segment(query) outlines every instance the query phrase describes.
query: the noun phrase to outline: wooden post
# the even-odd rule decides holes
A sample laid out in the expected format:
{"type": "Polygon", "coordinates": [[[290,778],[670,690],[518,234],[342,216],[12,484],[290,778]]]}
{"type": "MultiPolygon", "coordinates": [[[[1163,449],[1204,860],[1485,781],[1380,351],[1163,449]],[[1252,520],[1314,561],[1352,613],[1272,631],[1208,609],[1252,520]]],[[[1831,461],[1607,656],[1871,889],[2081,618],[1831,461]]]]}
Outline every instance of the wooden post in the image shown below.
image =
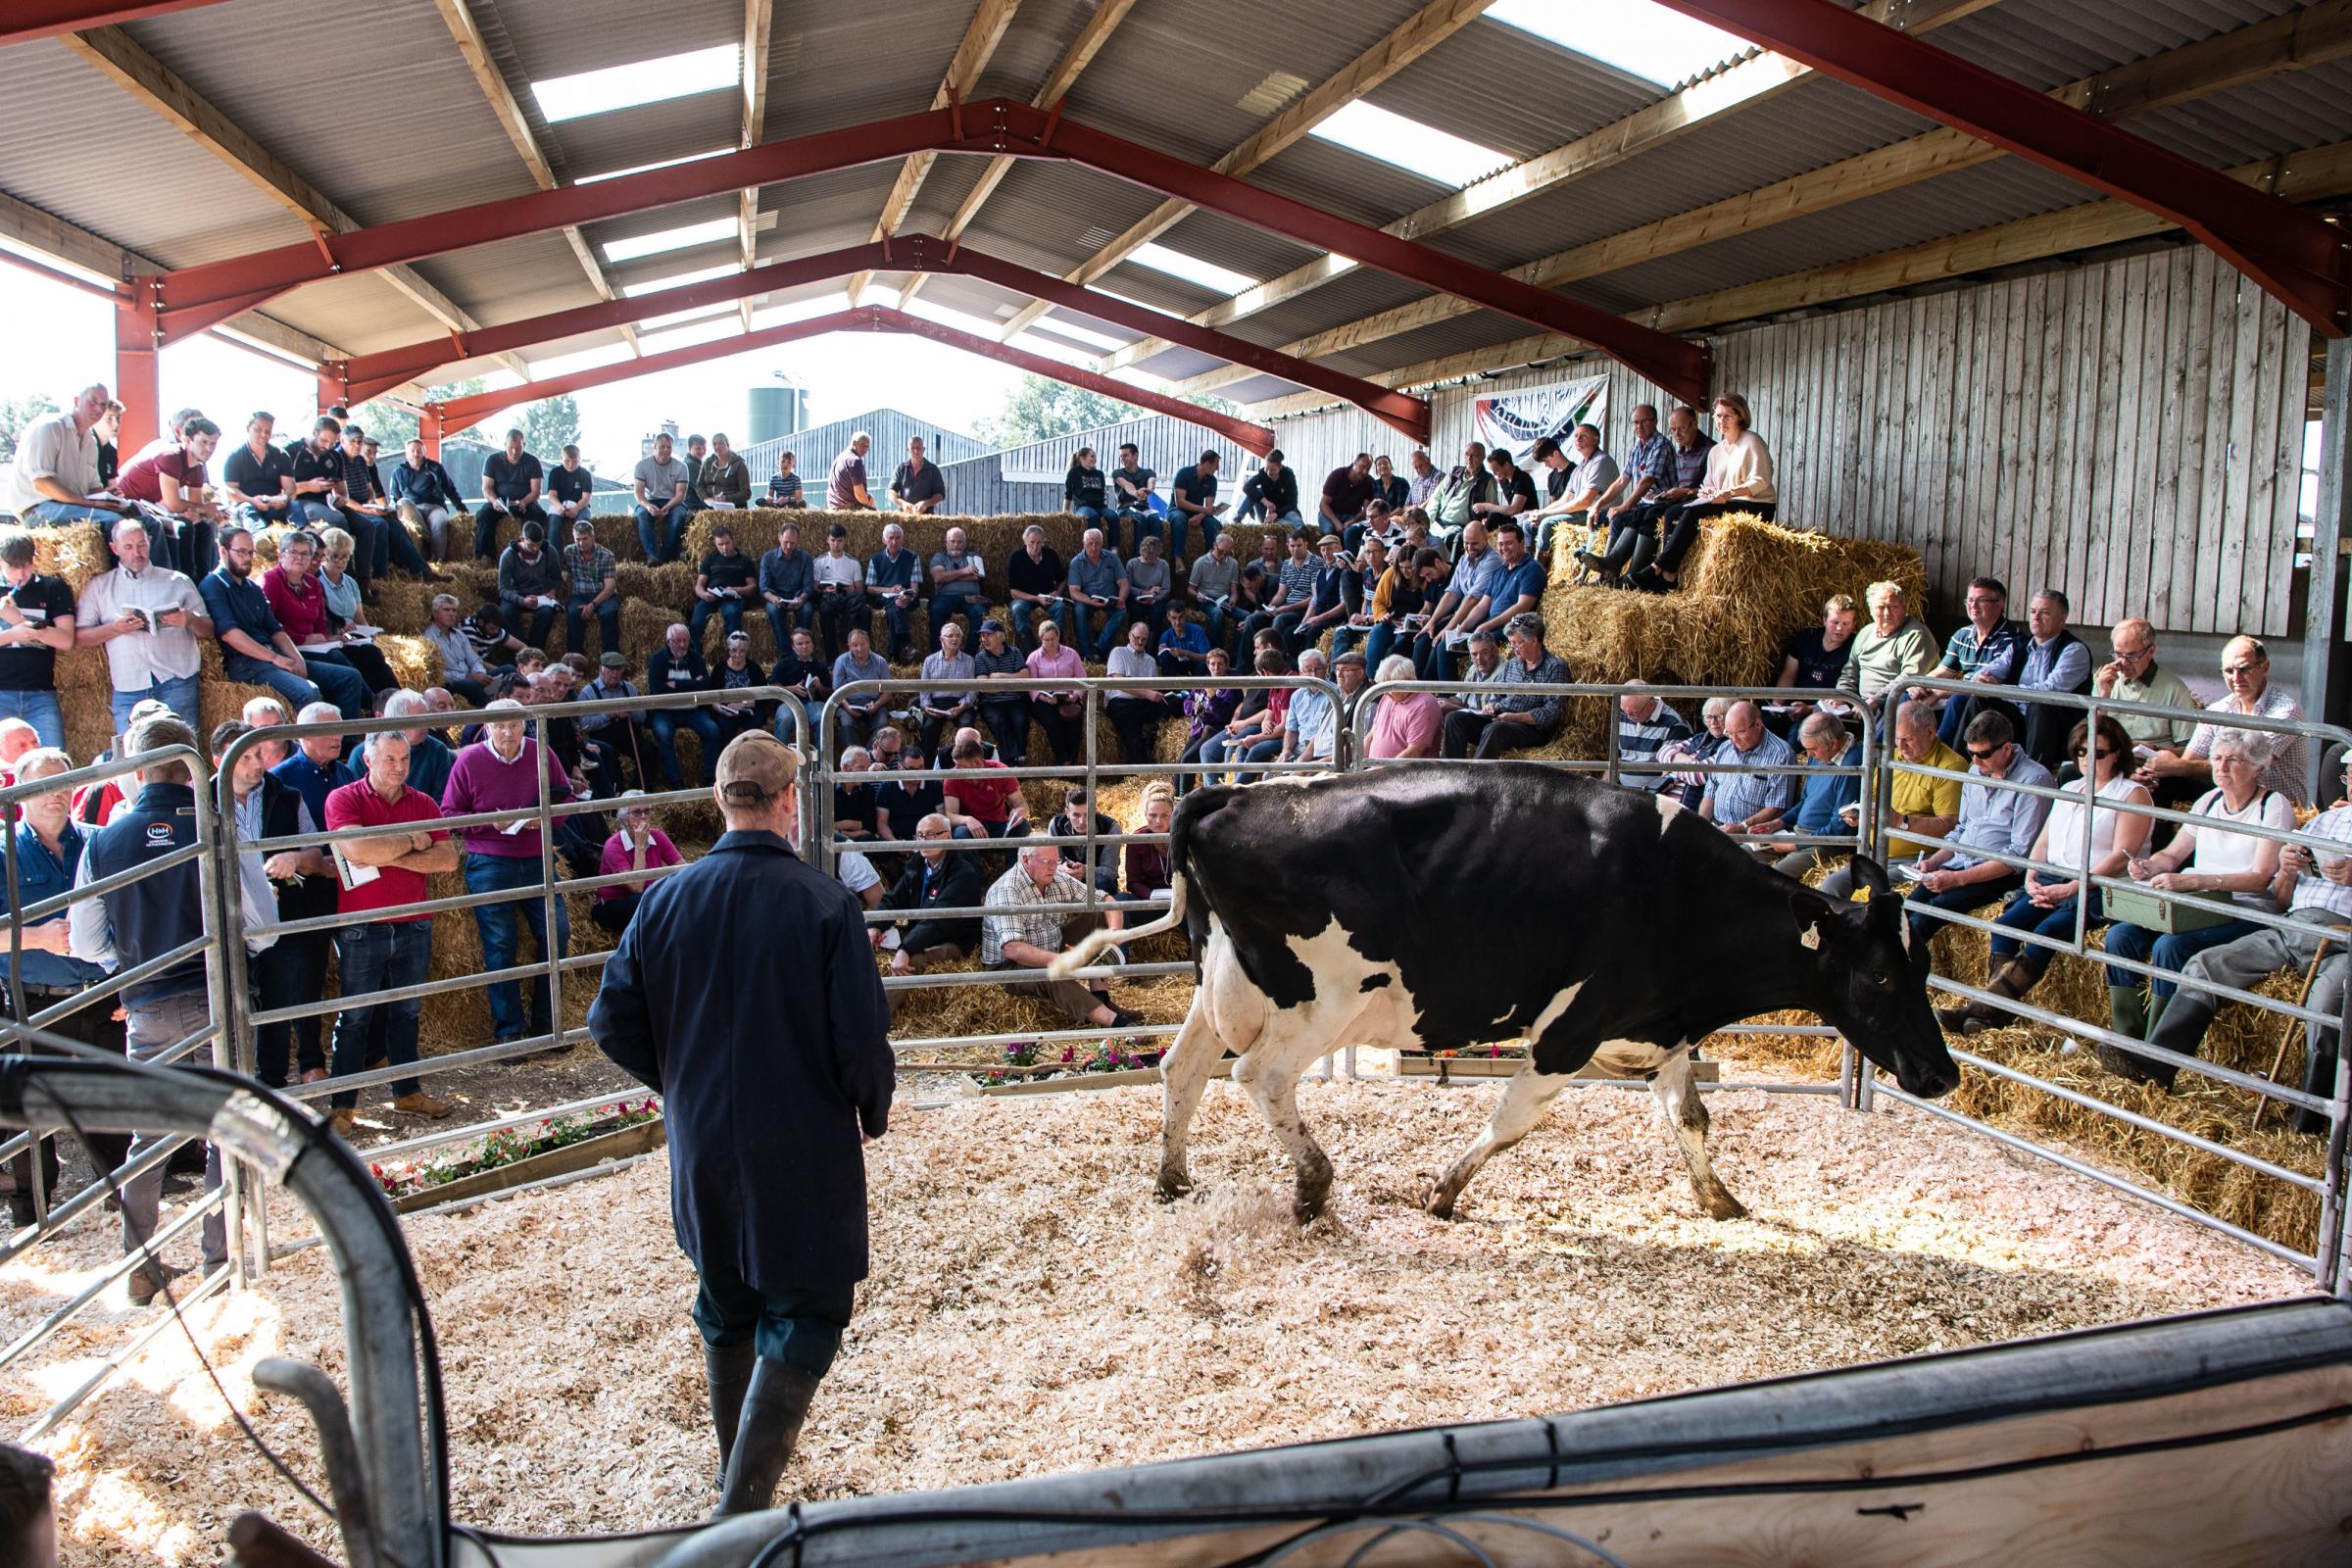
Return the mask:
{"type": "MultiPolygon", "coordinates": [[[[2301,695],[2305,715],[2318,721],[2341,721],[2345,685],[2334,672],[2345,632],[2345,578],[2342,554],[2352,542],[2352,340],[2336,338],[2328,341],[2312,560],[2306,586],[2301,695]]],[[[2317,800],[2326,798],[2318,772],[2324,761],[2321,748],[2314,747],[2308,761],[2317,800]]]]}

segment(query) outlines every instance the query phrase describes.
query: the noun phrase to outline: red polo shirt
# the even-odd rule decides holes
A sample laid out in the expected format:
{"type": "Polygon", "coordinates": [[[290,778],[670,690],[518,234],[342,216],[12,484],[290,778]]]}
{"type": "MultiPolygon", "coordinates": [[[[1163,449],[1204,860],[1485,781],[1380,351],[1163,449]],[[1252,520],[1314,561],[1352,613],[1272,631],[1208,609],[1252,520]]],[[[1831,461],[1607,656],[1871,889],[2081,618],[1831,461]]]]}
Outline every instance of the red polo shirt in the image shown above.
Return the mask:
{"type": "MultiPolygon", "coordinates": [[[[330,791],[325,802],[325,825],[329,830],[437,821],[442,814],[432,796],[414,788],[405,789],[397,801],[386,802],[366,778],[330,791]]],[[[377,878],[357,888],[339,891],[338,913],[363,916],[374,911],[427,899],[427,874],[404,868],[379,865],[377,878]]],[[[428,914],[392,917],[396,922],[428,919],[428,914]]],[[[436,841],[448,839],[447,831],[432,834],[436,841]]]]}
{"type": "Polygon", "coordinates": [[[264,573],[262,584],[267,602],[284,630],[298,646],[331,640],[334,636],[320,585],[315,572],[305,578],[299,590],[289,580],[282,566],[273,565],[264,573]]]}

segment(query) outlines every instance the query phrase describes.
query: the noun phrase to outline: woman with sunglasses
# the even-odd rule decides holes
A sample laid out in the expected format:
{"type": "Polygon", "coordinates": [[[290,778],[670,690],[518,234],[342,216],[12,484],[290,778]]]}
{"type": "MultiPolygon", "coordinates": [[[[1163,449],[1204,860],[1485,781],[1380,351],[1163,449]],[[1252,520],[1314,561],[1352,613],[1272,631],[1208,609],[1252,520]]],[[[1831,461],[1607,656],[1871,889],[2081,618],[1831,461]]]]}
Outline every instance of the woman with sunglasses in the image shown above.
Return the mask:
{"type": "MultiPolygon", "coordinates": [[[[1995,922],[2002,930],[1991,939],[1989,992],[2002,999],[2022,999],[2041,977],[2051,957],[2049,949],[2024,945],[2017,932],[2058,940],[2072,940],[2079,900],[2084,905],[2084,931],[2104,925],[2099,892],[2085,877],[2119,876],[2145,846],[2153,820],[2119,808],[2151,804],[2148,791],[2132,778],[2132,751],[2129,733],[2111,716],[2100,715],[2094,733],[2088,719],[2077,722],[2066,748],[2085,776],[2064,787],[2071,797],[2095,793],[2096,806],[2088,800],[2065,799],[2054,804],[2031,851],[2031,858],[2058,867],[2057,872],[2028,871],[2024,888],[2014,895],[1995,922]],[[2089,862],[2084,866],[2084,811],[2090,811],[2089,862]]],[[[1949,1031],[1971,1035],[2005,1022],[2006,1009],[1973,1000],[1961,1007],[1936,1009],[1938,1022],[1949,1031]]]]}
{"type": "MultiPolygon", "coordinates": [[[[2272,894],[2282,844],[2231,830],[2235,824],[2252,824],[2289,832],[2295,825],[2295,808],[2282,793],[2263,787],[2263,774],[2274,759],[2277,738],[2269,733],[2224,729],[2211,748],[2210,760],[2217,786],[2196,802],[2192,811],[2212,824],[2183,827],[2163,851],[2128,862],[2131,878],[2158,892],[2197,894],[2267,913],[2279,912],[2272,894]]],[[[2109,928],[2105,945],[2108,954],[2180,971],[2195,954],[2258,930],[2251,919],[2231,918],[2204,927],[2167,934],[2125,922],[2109,928]]],[[[2111,966],[2107,969],[2112,1029],[2131,1038],[2146,1038],[2177,987],[2174,981],[2111,966]]]]}

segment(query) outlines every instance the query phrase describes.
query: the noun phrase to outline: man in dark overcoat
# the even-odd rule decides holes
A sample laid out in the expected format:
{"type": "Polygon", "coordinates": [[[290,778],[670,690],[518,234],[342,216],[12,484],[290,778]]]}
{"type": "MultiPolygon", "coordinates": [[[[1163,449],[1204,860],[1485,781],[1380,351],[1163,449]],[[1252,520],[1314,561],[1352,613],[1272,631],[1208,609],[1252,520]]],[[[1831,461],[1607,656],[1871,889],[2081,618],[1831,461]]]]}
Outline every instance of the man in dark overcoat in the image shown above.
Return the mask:
{"type": "Polygon", "coordinates": [[[767,732],[739,735],[720,755],[713,790],[728,829],[703,858],[653,885],[607,964],[588,1025],[602,1052],[665,1100],[676,1239],[701,1280],[692,1315],[702,1335],[723,1477],[719,1515],[766,1508],[852,1313],[855,1285],[868,1274],[867,1197],[861,1143],[884,1135],[895,1080],[888,1008],[856,895],[799,858],[790,842],[799,811],[799,756],[767,732]]]}

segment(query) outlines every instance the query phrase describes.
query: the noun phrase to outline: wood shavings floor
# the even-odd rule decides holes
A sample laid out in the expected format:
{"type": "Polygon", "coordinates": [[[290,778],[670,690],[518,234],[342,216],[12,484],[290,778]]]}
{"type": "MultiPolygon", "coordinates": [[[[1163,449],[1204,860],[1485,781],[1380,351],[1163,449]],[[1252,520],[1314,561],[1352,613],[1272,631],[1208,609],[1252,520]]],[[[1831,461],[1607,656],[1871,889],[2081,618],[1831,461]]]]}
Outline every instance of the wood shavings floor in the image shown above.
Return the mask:
{"type": "MultiPolygon", "coordinates": [[[[1159,1098],[1153,1087],[910,1109],[870,1152],[876,1269],[784,1489],[793,1495],[836,1495],[947,1486],[1421,1424],[1537,1413],[2299,1292],[2307,1277],[2196,1227],[1913,1113],[1842,1114],[1828,1100],[1736,1092],[1711,1097],[1717,1168],[1756,1217],[1721,1225],[1702,1220],[1647,1096],[1597,1088],[1565,1094],[1532,1137],[1486,1167],[1451,1225],[1422,1215],[1409,1194],[1483,1123],[1500,1085],[1307,1084],[1300,1106],[1340,1167],[1332,1215],[1302,1233],[1288,1220],[1288,1174],[1251,1105],[1222,1081],[1206,1097],[1193,1142],[1198,1198],[1170,1208],[1152,1200],[1159,1098]]],[[[708,1511],[712,1461],[698,1344],[686,1316],[693,1281],[670,1237],[664,1161],[410,1228],[444,1348],[459,1518],[522,1533],[592,1532],[693,1519],[708,1511]]],[[[234,1512],[255,1505],[331,1547],[331,1540],[244,1444],[176,1333],[51,1438],[71,1561],[209,1563],[234,1512]]],[[[264,1354],[306,1355],[341,1373],[341,1330],[332,1281],[315,1250],[283,1263],[260,1290],[195,1310],[230,1395],[306,1478],[318,1478],[309,1427],[289,1400],[253,1401],[249,1367],[264,1354]]],[[[0,1276],[0,1320],[20,1326],[74,1278],[63,1259],[0,1276]]],[[[57,1362],[0,1383],[0,1415],[21,1427],[74,1373],[57,1362]]],[[[131,1320],[119,1298],[78,1343],[84,1355],[131,1320]]]]}

